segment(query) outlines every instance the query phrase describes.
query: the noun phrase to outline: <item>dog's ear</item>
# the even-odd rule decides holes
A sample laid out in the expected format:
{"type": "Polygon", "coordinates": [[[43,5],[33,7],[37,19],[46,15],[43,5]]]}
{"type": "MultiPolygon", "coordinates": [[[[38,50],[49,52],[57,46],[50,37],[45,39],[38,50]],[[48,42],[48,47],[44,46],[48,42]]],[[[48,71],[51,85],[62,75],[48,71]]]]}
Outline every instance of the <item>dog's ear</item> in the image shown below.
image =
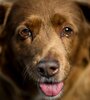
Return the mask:
{"type": "MultiPolygon", "coordinates": [[[[84,28],[85,34],[82,35],[82,37],[84,41],[83,41],[79,55],[78,54],[79,59],[81,59],[81,60],[83,64],[84,65],[86,66],[89,62],[90,60],[90,1],[88,0],[79,0],[76,2],[78,6],[81,10],[82,15],[84,20],[83,21],[85,22],[81,24],[84,24],[84,28]]],[[[80,61],[80,60],[79,60],[79,61],[80,61]]]]}
{"type": "Polygon", "coordinates": [[[0,4],[0,24],[1,26],[4,22],[5,17],[7,9],[7,6],[0,4]]]}
{"type": "Polygon", "coordinates": [[[6,19],[6,18],[8,15],[12,4],[10,3],[0,3],[0,25],[4,24],[4,22],[6,19]]]}
{"type": "Polygon", "coordinates": [[[86,21],[90,23],[90,2],[84,2],[80,1],[82,2],[76,2],[77,4],[80,8],[81,9],[85,19],[86,19],[86,21]]]}
{"type": "Polygon", "coordinates": [[[0,45],[1,43],[4,39],[2,38],[3,36],[2,31],[3,31],[8,17],[12,4],[12,3],[9,2],[9,3],[4,2],[6,3],[2,2],[0,2],[0,45]]]}

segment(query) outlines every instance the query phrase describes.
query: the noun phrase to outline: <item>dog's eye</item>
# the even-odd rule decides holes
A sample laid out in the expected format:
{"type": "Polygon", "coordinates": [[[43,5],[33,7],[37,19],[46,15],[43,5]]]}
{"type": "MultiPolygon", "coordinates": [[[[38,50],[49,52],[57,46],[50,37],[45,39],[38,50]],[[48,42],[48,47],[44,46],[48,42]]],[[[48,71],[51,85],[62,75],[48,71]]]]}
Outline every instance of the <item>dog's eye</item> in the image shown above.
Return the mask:
{"type": "Polygon", "coordinates": [[[60,37],[65,37],[69,38],[73,33],[73,32],[72,28],[68,27],[64,27],[63,30],[62,30],[60,35],[62,36],[60,37]]]}
{"type": "Polygon", "coordinates": [[[19,33],[20,37],[24,39],[25,39],[32,36],[32,35],[31,31],[27,28],[22,29],[19,33]]]}

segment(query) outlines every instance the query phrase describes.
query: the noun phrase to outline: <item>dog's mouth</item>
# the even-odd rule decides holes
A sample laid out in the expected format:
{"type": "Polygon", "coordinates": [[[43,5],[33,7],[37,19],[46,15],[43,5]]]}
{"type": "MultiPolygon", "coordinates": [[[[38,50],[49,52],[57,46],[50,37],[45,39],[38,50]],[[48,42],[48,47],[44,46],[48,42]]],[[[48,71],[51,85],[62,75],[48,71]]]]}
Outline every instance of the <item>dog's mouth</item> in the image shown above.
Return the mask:
{"type": "Polygon", "coordinates": [[[63,82],[59,82],[55,83],[40,83],[39,86],[41,90],[45,95],[46,96],[53,97],[58,95],[62,93],[63,88],[64,84],[63,82]]]}

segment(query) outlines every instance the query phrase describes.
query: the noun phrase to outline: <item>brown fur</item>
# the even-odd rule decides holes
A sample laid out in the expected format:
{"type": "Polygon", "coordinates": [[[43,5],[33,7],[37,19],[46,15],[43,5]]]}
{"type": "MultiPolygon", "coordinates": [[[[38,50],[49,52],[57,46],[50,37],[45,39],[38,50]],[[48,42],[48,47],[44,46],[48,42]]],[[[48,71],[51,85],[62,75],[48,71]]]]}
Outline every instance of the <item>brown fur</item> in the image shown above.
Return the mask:
{"type": "MultiPolygon", "coordinates": [[[[88,65],[86,69],[84,71],[83,70],[81,74],[79,71],[78,79],[73,81],[76,83],[74,83],[72,88],[69,90],[68,91],[66,95],[63,95],[65,96],[61,99],[64,100],[73,100],[71,99],[76,100],[89,100],[90,98],[90,85],[89,87],[90,83],[90,65],[88,65]]],[[[73,76],[72,78],[74,78],[73,76]]],[[[75,74],[74,73],[74,75],[75,75],[75,74]]]]}
{"type": "MultiPolygon", "coordinates": [[[[89,26],[88,22],[90,21],[89,17],[84,12],[82,8],[85,5],[82,5],[73,1],[67,0],[66,1],[60,0],[54,0],[56,1],[50,0],[38,0],[40,1],[34,0],[27,0],[27,2],[23,0],[19,0],[11,6],[11,8],[7,16],[4,15],[7,20],[2,19],[2,20],[1,24],[5,23],[1,34],[1,45],[3,45],[5,60],[5,61],[2,67],[1,66],[1,71],[6,75],[22,90],[26,91],[30,95],[30,99],[41,100],[46,98],[44,96],[42,97],[36,84],[40,83],[38,82],[40,81],[44,82],[48,79],[43,79],[43,77],[39,76],[37,70],[37,65],[42,59],[59,61],[57,62],[60,64],[58,73],[53,76],[53,77],[49,79],[58,82],[65,81],[69,73],[70,69],[70,67],[79,62],[76,61],[77,57],[78,59],[78,54],[81,49],[80,44],[88,43],[87,39],[85,38],[89,38],[89,26]],[[25,37],[25,39],[21,38],[19,32],[25,27],[29,28],[33,36],[29,37],[25,37]],[[70,27],[72,30],[72,32],[67,34],[62,34],[66,31],[64,31],[64,27],[70,27]],[[41,98],[36,98],[39,97],[41,98]]],[[[1,12],[1,15],[5,14],[6,10],[2,10],[5,12],[1,12]]],[[[88,53],[88,46],[86,46],[86,49],[88,53]]],[[[89,8],[85,6],[87,9],[87,13],[89,8]]],[[[2,8],[4,8],[4,6],[0,6],[2,8]]],[[[88,65],[88,60],[87,63],[88,65]]]]}

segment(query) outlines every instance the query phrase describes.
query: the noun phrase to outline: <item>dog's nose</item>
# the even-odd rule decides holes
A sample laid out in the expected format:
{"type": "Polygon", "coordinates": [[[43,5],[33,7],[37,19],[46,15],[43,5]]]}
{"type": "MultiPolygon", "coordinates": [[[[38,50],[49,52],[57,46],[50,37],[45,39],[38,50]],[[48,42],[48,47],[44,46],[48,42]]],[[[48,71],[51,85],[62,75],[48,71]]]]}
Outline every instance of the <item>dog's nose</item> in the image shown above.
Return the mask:
{"type": "Polygon", "coordinates": [[[42,76],[47,77],[51,77],[55,75],[55,73],[56,75],[59,69],[59,65],[58,61],[54,60],[49,60],[51,61],[47,60],[43,60],[39,62],[37,66],[38,73],[42,76]]]}

